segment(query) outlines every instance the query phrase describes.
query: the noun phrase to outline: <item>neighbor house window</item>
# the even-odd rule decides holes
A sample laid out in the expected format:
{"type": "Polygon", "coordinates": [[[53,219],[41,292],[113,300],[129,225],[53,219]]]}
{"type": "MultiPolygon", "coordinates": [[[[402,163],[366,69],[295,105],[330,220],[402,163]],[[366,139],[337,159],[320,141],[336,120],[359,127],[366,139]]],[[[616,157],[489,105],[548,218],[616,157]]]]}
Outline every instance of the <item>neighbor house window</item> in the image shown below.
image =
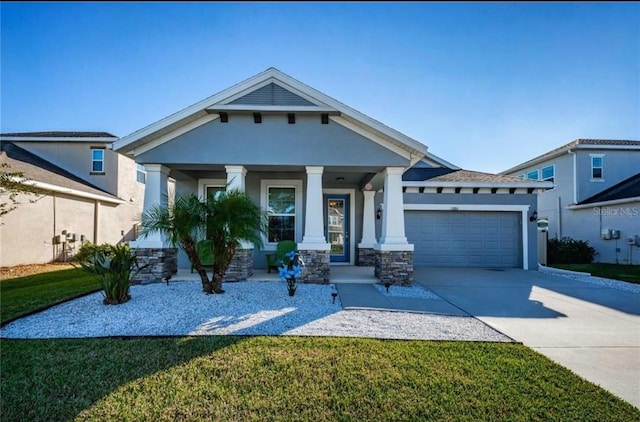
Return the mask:
{"type": "Polygon", "coordinates": [[[553,165],[549,165],[551,166],[543,167],[541,171],[542,179],[542,181],[549,181],[553,183],[554,182],[555,174],[555,166],[553,165]]]}
{"type": "Polygon", "coordinates": [[[539,172],[536,168],[536,170],[530,171],[527,174],[527,179],[533,180],[537,180],[539,179],[538,174],[539,176],[539,172]]]}
{"type": "Polygon", "coordinates": [[[521,174],[517,176],[518,178],[525,179],[526,175],[525,174],[521,174]]]}
{"type": "Polygon", "coordinates": [[[92,148],[91,151],[92,164],[91,169],[91,173],[104,173],[104,152],[105,152],[104,148],[92,148]]]}
{"type": "Polygon", "coordinates": [[[302,186],[301,181],[292,180],[290,181],[264,180],[261,182],[262,200],[262,206],[267,210],[268,214],[267,243],[273,244],[285,240],[297,241],[297,234],[301,230],[302,186]]]}
{"type": "Polygon", "coordinates": [[[603,155],[591,155],[591,180],[603,180],[603,155]]]}
{"type": "Polygon", "coordinates": [[[146,171],[144,165],[140,164],[136,164],[136,178],[138,183],[145,184],[146,182],[146,171]]]}

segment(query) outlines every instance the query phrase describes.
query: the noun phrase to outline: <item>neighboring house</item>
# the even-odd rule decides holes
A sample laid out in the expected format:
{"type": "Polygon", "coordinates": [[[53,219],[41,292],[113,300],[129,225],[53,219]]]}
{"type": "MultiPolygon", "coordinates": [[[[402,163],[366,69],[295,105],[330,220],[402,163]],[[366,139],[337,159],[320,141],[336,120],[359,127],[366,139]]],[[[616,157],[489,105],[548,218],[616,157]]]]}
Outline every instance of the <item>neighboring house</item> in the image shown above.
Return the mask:
{"type": "Polygon", "coordinates": [[[39,189],[39,195],[20,195],[18,208],[3,216],[0,227],[0,266],[39,263],[68,259],[77,252],[82,240],[98,243],[115,243],[135,239],[134,227],[142,210],[146,174],[142,166],[138,166],[131,158],[112,151],[109,147],[118,137],[102,132],[33,132],[0,134],[0,163],[9,165],[1,170],[9,172],[21,172],[28,183],[39,189]]]}
{"type": "MultiPolygon", "coordinates": [[[[414,265],[536,268],[536,222],[529,219],[536,205],[536,194],[552,184],[462,170],[427,152],[426,146],[337,101],[275,69],[271,68],[259,74],[116,141],[113,150],[132,156],[148,170],[144,208],[166,201],[167,178],[175,179],[176,194],[194,193],[202,197],[227,185],[244,190],[257,203],[270,212],[269,230],[263,251],[247,245],[237,252],[234,265],[227,274],[227,279],[244,279],[256,268],[266,268],[265,253],[275,250],[277,240],[295,240],[306,265],[303,282],[329,282],[331,265],[373,265],[378,278],[406,284],[412,282],[414,265]]],[[[142,257],[146,253],[163,262],[149,278],[170,275],[174,252],[158,233],[131,243],[142,257]]],[[[178,253],[178,268],[188,268],[189,264],[184,253],[178,253]]]]}
{"type": "Polygon", "coordinates": [[[640,233],[640,141],[619,140],[578,139],[503,172],[506,175],[514,175],[526,180],[543,180],[553,182],[555,187],[538,196],[538,217],[542,228],[547,228],[549,238],[570,237],[574,239],[588,241],[597,251],[595,262],[640,264],[640,239],[636,240],[640,233]]]}

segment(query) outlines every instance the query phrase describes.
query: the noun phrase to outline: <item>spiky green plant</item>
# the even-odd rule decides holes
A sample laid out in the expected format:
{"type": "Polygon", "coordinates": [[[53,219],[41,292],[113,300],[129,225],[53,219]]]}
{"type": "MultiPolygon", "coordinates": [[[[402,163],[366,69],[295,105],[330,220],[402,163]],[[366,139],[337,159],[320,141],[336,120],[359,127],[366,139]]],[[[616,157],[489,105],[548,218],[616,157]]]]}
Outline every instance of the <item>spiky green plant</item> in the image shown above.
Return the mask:
{"type": "Polygon", "coordinates": [[[145,236],[153,232],[160,232],[173,246],[182,248],[201,279],[203,290],[208,293],[223,293],[222,280],[241,241],[248,241],[262,247],[262,235],[265,231],[266,223],[266,214],[243,191],[233,189],[224,192],[220,192],[214,197],[202,200],[193,194],[177,196],[172,205],[154,205],[144,212],[141,220],[141,234],[145,236]],[[214,260],[213,275],[210,280],[200,259],[197,249],[197,242],[202,239],[211,239],[214,260]]]}
{"type": "Polygon", "coordinates": [[[98,250],[95,255],[89,257],[84,261],[79,262],[83,269],[96,277],[100,283],[104,297],[103,302],[106,304],[119,304],[128,301],[131,297],[129,294],[131,283],[132,273],[137,265],[137,258],[127,244],[120,244],[115,246],[110,245],[104,250],[98,250]]]}

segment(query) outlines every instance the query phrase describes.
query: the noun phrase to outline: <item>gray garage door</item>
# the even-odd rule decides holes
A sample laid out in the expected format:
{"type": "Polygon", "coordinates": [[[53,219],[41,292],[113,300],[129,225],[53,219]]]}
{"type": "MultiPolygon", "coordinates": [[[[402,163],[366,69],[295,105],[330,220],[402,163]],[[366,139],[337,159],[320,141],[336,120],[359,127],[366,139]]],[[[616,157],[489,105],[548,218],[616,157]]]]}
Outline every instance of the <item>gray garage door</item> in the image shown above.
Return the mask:
{"type": "Polygon", "coordinates": [[[406,235],[409,242],[415,244],[414,265],[419,266],[487,267],[492,268],[522,267],[521,214],[516,212],[444,211],[405,211],[405,221],[406,235]]]}

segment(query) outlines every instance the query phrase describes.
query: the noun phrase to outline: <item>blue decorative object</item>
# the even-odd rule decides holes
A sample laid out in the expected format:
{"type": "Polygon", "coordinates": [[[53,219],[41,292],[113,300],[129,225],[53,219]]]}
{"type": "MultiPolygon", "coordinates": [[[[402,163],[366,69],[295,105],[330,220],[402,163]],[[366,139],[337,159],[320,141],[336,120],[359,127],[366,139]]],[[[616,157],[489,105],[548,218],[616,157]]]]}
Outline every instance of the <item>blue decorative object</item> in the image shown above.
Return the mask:
{"type": "Polygon", "coordinates": [[[302,268],[304,264],[297,251],[291,251],[286,253],[284,259],[279,262],[278,268],[280,280],[287,282],[289,296],[294,296],[295,292],[297,288],[296,283],[301,276],[302,268]]]}

